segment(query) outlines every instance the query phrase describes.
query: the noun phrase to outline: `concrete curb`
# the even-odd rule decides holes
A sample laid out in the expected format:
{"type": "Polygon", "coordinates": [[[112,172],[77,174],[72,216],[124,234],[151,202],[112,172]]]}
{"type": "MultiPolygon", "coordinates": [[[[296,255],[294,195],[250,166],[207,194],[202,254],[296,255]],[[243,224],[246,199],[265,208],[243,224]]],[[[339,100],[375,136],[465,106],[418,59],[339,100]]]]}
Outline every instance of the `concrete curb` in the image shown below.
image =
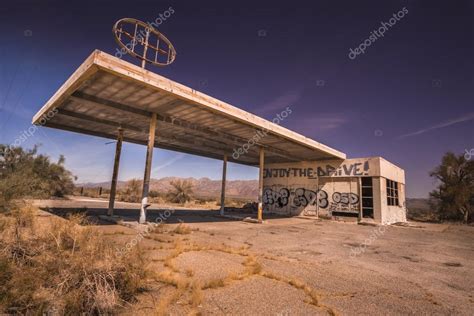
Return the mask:
{"type": "Polygon", "coordinates": [[[259,221],[256,219],[250,217],[246,217],[231,215],[219,215],[221,214],[213,216],[220,218],[224,218],[241,221],[251,223],[257,223],[261,224],[265,222],[263,221],[259,221]]]}
{"type": "Polygon", "coordinates": [[[136,221],[124,221],[122,217],[118,216],[99,215],[99,218],[102,220],[119,225],[130,228],[140,231],[144,231],[145,230],[149,227],[154,227],[158,224],[147,222],[145,224],[141,224],[136,221]]]}

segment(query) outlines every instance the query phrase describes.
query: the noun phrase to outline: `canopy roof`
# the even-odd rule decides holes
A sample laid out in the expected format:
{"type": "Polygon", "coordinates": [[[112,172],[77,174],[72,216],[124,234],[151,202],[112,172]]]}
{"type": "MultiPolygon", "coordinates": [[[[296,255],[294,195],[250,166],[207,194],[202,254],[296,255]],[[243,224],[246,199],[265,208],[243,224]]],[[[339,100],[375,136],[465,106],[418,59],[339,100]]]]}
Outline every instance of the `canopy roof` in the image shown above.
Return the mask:
{"type": "Polygon", "coordinates": [[[269,163],[331,159],[345,159],[346,155],[341,152],[238,108],[108,54],[95,50],[41,109],[33,118],[33,123],[64,130],[112,139],[116,139],[118,126],[124,128],[124,141],[141,144],[147,144],[151,113],[157,113],[157,125],[155,147],[213,158],[221,159],[227,153],[229,161],[250,165],[259,165],[259,146],[265,147],[265,162],[269,163]],[[242,155],[232,154],[255,137],[258,145],[250,146],[248,153],[242,155]],[[41,118],[56,108],[58,113],[46,120],[41,118]],[[261,137],[255,136],[262,130],[266,131],[267,136],[261,137]]]}

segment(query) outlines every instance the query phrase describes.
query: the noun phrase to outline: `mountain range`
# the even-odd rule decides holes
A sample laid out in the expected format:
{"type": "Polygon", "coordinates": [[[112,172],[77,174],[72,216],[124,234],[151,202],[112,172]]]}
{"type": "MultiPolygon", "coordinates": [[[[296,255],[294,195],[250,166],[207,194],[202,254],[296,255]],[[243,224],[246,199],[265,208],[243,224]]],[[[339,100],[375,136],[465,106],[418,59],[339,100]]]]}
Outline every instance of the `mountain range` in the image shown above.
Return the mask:
{"type": "MultiPolygon", "coordinates": [[[[214,180],[207,178],[198,178],[198,179],[191,177],[187,178],[173,177],[165,177],[163,178],[150,180],[150,190],[161,192],[168,192],[171,188],[171,181],[184,180],[188,181],[192,184],[195,195],[205,197],[218,197],[221,193],[221,180],[214,180]]],[[[226,196],[231,197],[247,198],[252,199],[257,199],[258,193],[258,180],[226,180],[226,196]]],[[[91,183],[93,182],[75,184],[77,187],[94,188],[102,187],[103,188],[110,188],[111,182],[107,182],[91,183]]],[[[127,181],[118,181],[117,185],[118,189],[125,188],[127,181]]]]}

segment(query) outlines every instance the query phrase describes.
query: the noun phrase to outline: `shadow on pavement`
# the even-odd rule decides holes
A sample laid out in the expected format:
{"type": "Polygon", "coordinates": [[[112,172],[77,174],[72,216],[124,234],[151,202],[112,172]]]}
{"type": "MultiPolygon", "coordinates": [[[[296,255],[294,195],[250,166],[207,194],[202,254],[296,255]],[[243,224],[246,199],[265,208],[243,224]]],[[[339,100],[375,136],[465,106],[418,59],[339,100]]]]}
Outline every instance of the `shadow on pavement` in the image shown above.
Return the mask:
{"type": "MultiPolygon", "coordinates": [[[[226,211],[226,214],[236,218],[224,217],[219,216],[219,211],[213,210],[194,210],[190,209],[185,210],[181,209],[177,210],[170,208],[162,208],[160,209],[148,209],[147,216],[147,221],[159,223],[161,218],[163,222],[170,224],[183,222],[188,223],[215,222],[224,222],[239,221],[238,217],[244,218],[249,217],[256,218],[256,213],[250,212],[244,210],[232,209],[232,211],[226,211]]],[[[97,225],[114,225],[113,223],[100,219],[101,215],[107,215],[107,208],[88,208],[66,207],[43,207],[42,210],[46,211],[58,216],[66,218],[71,215],[76,214],[82,214],[86,216],[89,223],[97,225]]],[[[135,222],[138,221],[140,209],[115,209],[113,214],[121,217],[125,221],[135,222]]],[[[264,219],[288,218],[285,216],[280,216],[271,214],[265,214],[264,219]]]]}

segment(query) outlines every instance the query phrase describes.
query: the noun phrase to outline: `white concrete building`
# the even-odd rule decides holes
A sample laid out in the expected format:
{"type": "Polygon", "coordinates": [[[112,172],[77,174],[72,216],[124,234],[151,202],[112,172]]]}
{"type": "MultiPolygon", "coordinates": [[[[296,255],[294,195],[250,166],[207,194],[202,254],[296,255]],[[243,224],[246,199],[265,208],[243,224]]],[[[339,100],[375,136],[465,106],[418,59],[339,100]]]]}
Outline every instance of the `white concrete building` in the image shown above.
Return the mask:
{"type": "Polygon", "coordinates": [[[264,169],[263,182],[264,189],[263,194],[264,212],[291,215],[316,216],[330,218],[343,218],[387,224],[406,221],[405,194],[405,179],[404,170],[380,157],[339,160],[305,161],[294,163],[281,163],[266,165],[264,169]]]}

